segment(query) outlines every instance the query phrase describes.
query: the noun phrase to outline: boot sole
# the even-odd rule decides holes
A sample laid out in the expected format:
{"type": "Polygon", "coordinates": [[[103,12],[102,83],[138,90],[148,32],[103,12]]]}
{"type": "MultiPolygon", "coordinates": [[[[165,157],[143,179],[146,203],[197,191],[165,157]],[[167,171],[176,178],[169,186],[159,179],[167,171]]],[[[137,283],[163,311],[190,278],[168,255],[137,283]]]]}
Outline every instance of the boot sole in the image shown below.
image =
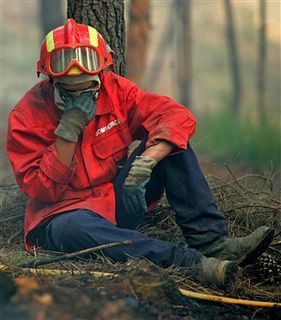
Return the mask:
{"type": "Polygon", "coordinates": [[[243,267],[251,263],[257,259],[268,247],[272,241],[274,237],[274,229],[268,228],[268,229],[264,234],[257,246],[250,252],[241,257],[237,262],[240,267],[243,267]]]}
{"type": "Polygon", "coordinates": [[[224,261],[226,262],[222,263],[222,269],[220,274],[222,275],[221,280],[220,278],[219,288],[226,290],[230,290],[232,288],[238,277],[238,265],[236,262],[232,261],[224,261]]]}

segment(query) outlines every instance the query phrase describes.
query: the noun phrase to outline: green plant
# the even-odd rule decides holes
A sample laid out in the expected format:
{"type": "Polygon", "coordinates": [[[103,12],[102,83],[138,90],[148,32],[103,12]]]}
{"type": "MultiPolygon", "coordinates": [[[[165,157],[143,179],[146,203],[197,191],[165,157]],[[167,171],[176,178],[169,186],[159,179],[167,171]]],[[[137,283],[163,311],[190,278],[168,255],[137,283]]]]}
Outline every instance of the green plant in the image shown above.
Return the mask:
{"type": "Polygon", "coordinates": [[[221,109],[214,113],[208,112],[197,116],[198,120],[197,133],[193,139],[193,143],[200,152],[208,152],[217,159],[223,159],[227,161],[236,161],[243,162],[253,169],[260,171],[270,168],[276,170],[281,168],[281,162],[280,125],[271,123],[255,124],[247,116],[239,120],[231,110],[221,109]]]}

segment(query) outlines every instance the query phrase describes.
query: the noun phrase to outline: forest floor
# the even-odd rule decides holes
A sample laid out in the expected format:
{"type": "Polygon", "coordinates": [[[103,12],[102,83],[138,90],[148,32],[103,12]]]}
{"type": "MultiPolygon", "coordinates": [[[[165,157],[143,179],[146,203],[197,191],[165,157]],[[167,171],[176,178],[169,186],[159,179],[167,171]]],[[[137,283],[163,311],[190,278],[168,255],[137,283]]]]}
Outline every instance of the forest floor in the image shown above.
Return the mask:
{"type": "MultiPolygon", "coordinates": [[[[281,302],[281,218],[280,186],[275,182],[280,180],[276,174],[269,173],[265,175],[246,173],[243,168],[237,168],[233,173],[229,168],[223,169],[207,162],[201,164],[220,208],[226,215],[231,237],[245,235],[260,225],[268,225],[275,228],[276,234],[272,244],[264,256],[256,261],[250,266],[231,291],[225,292],[196,283],[190,280],[181,268],[162,269],[144,260],[131,260],[123,264],[116,264],[102,256],[90,259],[78,258],[50,264],[29,270],[18,267],[23,263],[31,262],[54,257],[54,254],[37,249],[31,254],[25,252],[22,243],[22,230],[25,199],[14,186],[1,186],[2,202],[0,213],[0,320],[57,320],[94,319],[101,320],[110,319],[126,320],[151,319],[218,320],[222,319],[263,320],[281,319],[281,308],[268,308],[244,307],[232,304],[218,303],[189,298],[183,295],[179,289],[185,289],[196,292],[257,301],[281,302]]],[[[174,213],[163,196],[161,204],[145,219],[139,230],[152,237],[164,240],[173,241],[183,238],[175,222],[174,213]]]]}

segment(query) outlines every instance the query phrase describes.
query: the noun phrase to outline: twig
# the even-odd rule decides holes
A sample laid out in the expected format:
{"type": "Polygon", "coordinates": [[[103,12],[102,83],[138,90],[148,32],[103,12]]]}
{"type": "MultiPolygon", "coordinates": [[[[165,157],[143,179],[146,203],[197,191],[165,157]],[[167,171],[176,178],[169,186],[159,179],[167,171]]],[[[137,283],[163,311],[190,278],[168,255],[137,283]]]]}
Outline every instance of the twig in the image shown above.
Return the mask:
{"type": "Polygon", "coordinates": [[[2,189],[7,188],[18,188],[18,185],[16,184],[0,184],[0,188],[4,188],[2,189]]]}
{"type": "MultiPolygon", "coordinates": [[[[275,238],[280,235],[281,235],[281,231],[279,231],[275,234],[275,238]]],[[[276,243],[279,244],[281,243],[281,242],[276,243]]]]}
{"type": "Polygon", "coordinates": [[[250,320],[254,320],[257,314],[261,311],[263,311],[263,308],[258,308],[258,310],[257,308],[251,317],[250,320]]]}
{"type": "Polygon", "coordinates": [[[234,183],[229,183],[218,177],[213,175],[208,175],[208,177],[212,177],[215,178],[221,182],[223,183],[219,186],[217,186],[214,188],[212,189],[218,188],[216,189],[220,189],[223,186],[227,186],[237,193],[244,199],[246,199],[246,197],[239,192],[234,186],[231,185],[234,183]]]}
{"type": "Polygon", "coordinates": [[[239,183],[236,178],[227,164],[225,164],[225,166],[234,180],[238,186],[241,186],[239,187],[243,188],[239,183]]]}
{"type": "Polygon", "coordinates": [[[8,217],[1,219],[0,218],[0,223],[12,220],[13,219],[20,218],[18,217],[22,217],[25,215],[21,214],[17,214],[19,215],[16,215],[8,217]]]}
{"type": "MultiPolygon", "coordinates": [[[[270,245],[273,247],[281,245],[281,241],[277,241],[279,242],[273,243],[270,245]]],[[[276,235],[275,236],[276,238],[276,235]]]]}
{"type": "Polygon", "coordinates": [[[280,209],[278,207],[274,207],[266,205],[259,205],[245,204],[243,205],[237,206],[224,211],[224,212],[228,212],[227,213],[231,211],[245,208],[259,208],[270,209],[275,211],[280,212],[280,209]]]}
{"type": "Polygon", "coordinates": [[[132,241],[128,240],[125,241],[112,243],[102,245],[95,247],[85,249],[71,253],[67,253],[61,256],[57,257],[53,257],[53,258],[30,262],[19,265],[19,267],[26,268],[34,267],[32,268],[34,268],[40,265],[45,265],[47,264],[61,261],[71,259],[78,256],[87,254],[106,249],[118,246],[128,245],[132,244],[132,241]]]}
{"type": "Polygon", "coordinates": [[[271,246],[270,245],[269,249],[272,250],[272,251],[277,253],[281,255],[281,251],[271,246]]]}
{"type": "MultiPolygon", "coordinates": [[[[247,175],[238,179],[236,178],[227,164],[225,164],[225,166],[234,180],[234,184],[235,182],[241,189],[246,191],[252,194],[259,195],[264,194],[262,195],[270,196],[270,194],[266,192],[260,192],[262,191],[256,192],[245,187],[238,182],[243,179],[247,176],[247,175]]],[[[269,179],[263,176],[255,175],[251,175],[253,178],[253,176],[257,177],[262,178],[268,182],[270,186],[270,187],[271,192],[273,188],[272,183],[269,179]]],[[[277,202],[279,205],[281,202],[276,199],[272,199],[270,200],[277,202]]],[[[251,176],[249,175],[248,175],[249,178],[251,176]]]]}
{"type": "Polygon", "coordinates": [[[243,180],[250,178],[257,178],[262,179],[269,183],[270,185],[270,191],[272,189],[271,186],[272,182],[267,178],[261,175],[255,174],[249,174],[239,178],[236,178],[232,175],[234,179],[235,180],[231,182],[227,182],[214,175],[208,175],[207,178],[209,177],[217,180],[221,182],[221,183],[222,184],[213,186],[212,189],[213,191],[219,189],[219,191],[222,187],[227,186],[231,188],[232,187],[236,194],[238,191],[231,186],[236,183],[241,189],[242,189],[248,193],[250,193],[254,195],[263,195],[270,198],[270,201],[278,203],[280,206],[281,202],[277,199],[276,199],[268,192],[263,192],[261,191],[257,192],[249,189],[243,186],[239,183],[242,179],[243,180]]]}
{"type": "Polygon", "coordinates": [[[246,175],[245,175],[241,177],[236,179],[238,181],[244,180],[250,178],[256,178],[265,180],[268,183],[270,191],[274,190],[273,189],[273,185],[271,179],[268,178],[263,175],[257,174],[248,174],[246,175]]]}
{"type": "Polygon", "coordinates": [[[10,237],[7,241],[7,245],[9,246],[14,239],[19,235],[22,233],[22,229],[19,230],[10,237]]]}
{"type": "Polygon", "coordinates": [[[272,184],[271,180],[270,180],[266,177],[264,175],[256,174],[247,174],[243,176],[235,179],[237,181],[231,182],[233,183],[250,178],[257,178],[265,180],[270,186],[270,190],[273,187],[272,184]]]}

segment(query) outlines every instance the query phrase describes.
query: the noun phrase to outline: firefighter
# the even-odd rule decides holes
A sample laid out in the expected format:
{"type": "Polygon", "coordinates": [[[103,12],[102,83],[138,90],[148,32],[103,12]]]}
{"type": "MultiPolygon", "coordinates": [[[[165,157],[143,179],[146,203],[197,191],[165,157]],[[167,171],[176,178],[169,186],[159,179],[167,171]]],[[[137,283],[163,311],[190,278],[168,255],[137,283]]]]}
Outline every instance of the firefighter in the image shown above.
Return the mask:
{"type": "Polygon", "coordinates": [[[190,110],[167,97],[145,92],[129,80],[110,71],[113,61],[110,48],[99,33],[91,26],[76,23],[73,19],[68,19],[65,25],[59,27],[48,33],[42,44],[40,59],[37,64],[37,72],[48,75],[27,92],[10,113],[7,146],[7,151],[19,187],[29,198],[25,215],[25,247],[30,251],[35,244],[49,250],[71,252],[112,242],[131,240],[131,245],[105,249],[102,253],[116,261],[125,261],[130,257],[145,258],[162,267],[177,266],[185,268],[198,281],[222,288],[228,288],[235,280],[239,266],[244,266],[260,255],[270,243],[275,231],[263,225],[247,237],[230,239],[224,216],[219,210],[213,199],[210,189],[201,171],[194,153],[189,143],[195,129],[196,120],[190,110]],[[185,241],[170,242],[153,239],[135,230],[143,218],[158,202],[165,190],[170,206],[175,210],[177,223],[182,231],[185,241]],[[140,144],[128,157],[128,148],[134,140],[141,140],[140,144]]]}

